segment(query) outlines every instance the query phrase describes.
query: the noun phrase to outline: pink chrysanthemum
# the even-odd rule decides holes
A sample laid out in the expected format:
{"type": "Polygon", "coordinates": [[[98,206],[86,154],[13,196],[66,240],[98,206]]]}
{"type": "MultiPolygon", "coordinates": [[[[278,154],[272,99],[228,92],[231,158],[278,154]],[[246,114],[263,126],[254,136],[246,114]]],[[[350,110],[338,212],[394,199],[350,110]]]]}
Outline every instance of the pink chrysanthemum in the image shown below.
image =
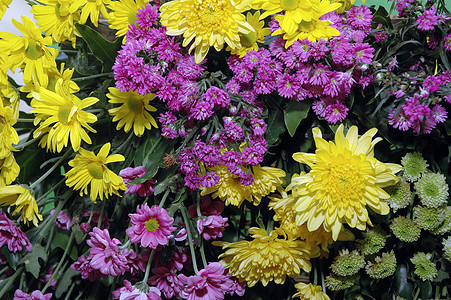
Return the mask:
{"type": "MultiPolygon", "coordinates": [[[[65,212],[62,211],[61,210],[56,218],[56,225],[60,228],[65,230],[69,229],[71,224],[72,220],[65,212]]],[[[53,208],[50,212],[50,214],[52,217],[55,211],[53,208]]]]}
{"type": "Polygon", "coordinates": [[[107,229],[102,230],[96,227],[89,234],[91,238],[86,243],[91,247],[90,252],[92,256],[90,264],[92,268],[99,270],[102,274],[114,276],[122,275],[127,269],[127,259],[119,253],[119,246],[122,243],[116,238],[111,239],[107,229]]]}
{"type": "Polygon", "coordinates": [[[436,16],[437,8],[433,5],[430,9],[425,11],[422,15],[418,17],[417,22],[418,26],[417,26],[419,30],[426,31],[433,30],[434,26],[438,25],[439,20],[439,16],[437,14],[436,16]]]}
{"type": "Polygon", "coordinates": [[[24,249],[27,251],[31,252],[33,248],[28,238],[9,218],[5,215],[0,208],[0,249],[3,245],[7,245],[9,250],[10,251],[15,253],[24,249]]]}
{"type": "Polygon", "coordinates": [[[172,270],[170,270],[166,267],[159,267],[152,269],[153,276],[149,278],[149,283],[156,286],[163,294],[168,300],[174,297],[179,297],[181,292],[183,288],[183,284],[180,283],[177,277],[172,270]]]}
{"type": "Polygon", "coordinates": [[[92,256],[90,256],[84,255],[80,257],[79,256],[77,261],[73,263],[70,267],[71,269],[76,271],[80,271],[82,279],[87,279],[91,282],[93,282],[101,278],[106,278],[106,275],[102,274],[99,270],[93,268],[91,265],[92,256]]]}
{"type": "Polygon", "coordinates": [[[33,291],[30,295],[18,289],[17,289],[14,294],[14,300],[51,300],[52,296],[52,293],[42,294],[42,292],[38,290],[33,291]]]}
{"type": "Polygon", "coordinates": [[[215,239],[223,236],[223,232],[226,226],[227,227],[228,226],[227,222],[228,218],[223,218],[222,216],[218,215],[213,215],[201,219],[197,221],[197,228],[199,232],[205,240],[215,239]]]}
{"type": "Polygon", "coordinates": [[[174,219],[170,217],[167,211],[163,208],[156,206],[151,207],[150,209],[146,202],[144,205],[137,207],[137,214],[129,214],[131,221],[131,226],[126,230],[126,234],[130,237],[131,242],[135,243],[140,242],[142,247],[149,247],[154,249],[159,245],[167,245],[172,236],[171,232],[173,232],[176,228],[172,226],[174,219]]]}
{"type": "Polygon", "coordinates": [[[188,277],[183,274],[178,275],[179,280],[185,285],[185,289],[183,292],[182,297],[188,300],[220,300],[224,299],[224,294],[229,293],[234,286],[233,282],[230,278],[230,275],[226,274],[223,266],[219,262],[213,262],[197,273],[199,274],[188,277]]]}
{"type": "Polygon", "coordinates": [[[347,22],[356,29],[363,30],[361,31],[369,32],[371,29],[372,14],[370,10],[366,5],[361,5],[363,6],[352,6],[350,10],[347,13],[348,18],[347,22]]]}
{"type": "Polygon", "coordinates": [[[451,34],[450,34],[445,37],[444,36],[444,41],[443,48],[447,51],[451,51],[451,34]]]}
{"type": "Polygon", "coordinates": [[[329,123],[333,123],[334,124],[338,122],[340,122],[346,118],[349,108],[348,108],[344,105],[340,103],[336,103],[334,104],[328,105],[326,108],[325,114],[325,118],[329,123]]]}
{"type": "Polygon", "coordinates": [[[155,287],[150,287],[144,285],[142,289],[132,285],[128,280],[123,280],[124,286],[112,292],[114,299],[127,300],[161,300],[161,292],[155,287]]]}
{"type": "Polygon", "coordinates": [[[146,171],[144,166],[139,166],[135,168],[128,167],[120,171],[119,176],[121,176],[128,189],[124,194],[133,194],[137,193],[141,197],[145,197],[152,194],[154,191],[156,180],[154,179],[149,179],[141,184],[126,184],[133,180],[141,177],[145,175],[146,171]]]}

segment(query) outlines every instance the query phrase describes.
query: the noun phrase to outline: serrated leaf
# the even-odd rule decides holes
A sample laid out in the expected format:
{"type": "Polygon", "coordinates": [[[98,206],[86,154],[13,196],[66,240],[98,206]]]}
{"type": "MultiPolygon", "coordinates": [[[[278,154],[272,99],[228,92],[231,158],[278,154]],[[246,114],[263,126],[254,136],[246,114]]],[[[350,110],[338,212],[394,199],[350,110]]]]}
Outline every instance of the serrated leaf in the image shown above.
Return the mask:
{"type": "MultiPolygon", "coordinates": [[[[64,252],[69,242],[69,237],[68,235],[61,232],[56,232],[53,237],[51,246],[51,250],[53,250],[57,248],[61,248],[64,252]]],[[[78,252],[76,248],[73,244],[68,254],[72,260],[76,261],[78,257],[78,252]]]]}
{"type": "Polygon", "coordinates": [[[117,52],[121,47],[122,44],[121,39],[117,39],[114,43],[107,40],[95,30],[88,26],[77,23],[75,23],[76,28],[83,38],[92,52],[103,64],[103,68],[102,72],[106,72],[110,71],[114,63],[117,52]]]}
{"type": "Polygon", "coordinates": [[[284,119],[286,127],[291,137],[293,137],[295,133],[297,128],[302,120],[306,118],[310,109],[310,104],[305,101],[300,101],[300,102],[291,100],[288,104],[284,110],[284,119]]]}
{"type": "Polygon", "coordinates": [[[35,278],[39,277],[40,270],[40,266],[39,259],[40,258],[44,261],[48,260],[47,259],[47,254],[44,247],[43,248],[40,244],[36,244],[34,245],[33,246],[33,251],[29,253],[22,258],[20,262],[25,264],[25,269],[32,274],[35,278]]]}
{"type": "Polygon", "coordinates": [[[63,275],[58,281],[57,288],[56,286],[55,296],[56,298],[60,298],[68,289],[72,282],[72,278],[80,273],[79,272],[79,271],[72,270],[71,268],[67,268],[63,275]]]}
{"type": "Polygon", "coordinates": [[[74,237],[77,244],[82,244],[80,243],[84,242],[84,234],[79,225],[74,225],[71,229],[74,234],[74,237]]]}
{"type": "Polygon", "coordinates": [[[267,129],[265,133],[265,136],[267,141],[269,145],[274,144],[278,139],[280,134],[284,133],[286,130],[283,119],[283,114],[281,110],[276,108],[276,109],[270,111],[269,113],[267,129]]]}
{"type": "Polygon", "coordinates": [[[162,178],[166,178],[165,179],[156,185],[154,193],[156,195],[158,195],[164,191],[169,188],[170,189],[173,191],[175,191],[177,183],[181,175],[179,174],[177,174],[173,176],[167,176],[163,177],[162,175],[162,178]]]}

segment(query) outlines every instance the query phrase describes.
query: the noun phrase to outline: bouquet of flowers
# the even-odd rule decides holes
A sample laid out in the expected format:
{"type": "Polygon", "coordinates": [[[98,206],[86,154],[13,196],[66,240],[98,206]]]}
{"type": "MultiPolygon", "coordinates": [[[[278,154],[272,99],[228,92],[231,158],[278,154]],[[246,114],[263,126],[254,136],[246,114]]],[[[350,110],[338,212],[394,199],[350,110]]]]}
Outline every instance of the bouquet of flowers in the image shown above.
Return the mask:
{"type": "MultiPolygon", "coordinates": [[[[0,294],[0,299],[425,299],[451,298],[451,204],[449,194],[451,125],[447,117],[451,101],[451,18],[443,0],[394,0],[389,12],[383,7],[371,7],[348,0],[152,0],[28,0],[35,21],[25,17],[12,21],[22,35],[0,32],[0,294]],[[22,73],[23,84],[16,84],[10,72],[22,73]],[[32,109],[25,112],[19,102],[28,104],[32,109]]],[[[0,1],[0,18],[12,1],[0,1]]]]}

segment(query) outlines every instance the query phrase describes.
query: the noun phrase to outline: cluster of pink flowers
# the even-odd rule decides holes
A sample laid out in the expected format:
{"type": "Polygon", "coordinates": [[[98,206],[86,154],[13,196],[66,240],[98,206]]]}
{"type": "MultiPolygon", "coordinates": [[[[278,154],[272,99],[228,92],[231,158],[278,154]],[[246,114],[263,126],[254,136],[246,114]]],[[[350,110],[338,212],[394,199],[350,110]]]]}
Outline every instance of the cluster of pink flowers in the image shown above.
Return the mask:
{"type": "Polygon", "coordinates": [[[153,194],[155,188],[156,180],[154,179],[148,179],[142,183],[138,184],[126,184],[136,179],[143,177],[146,173],[145,166],[139,166],[135,168],[128,167],[120,171],[119,176],[121,176],[128,189],[124,194],[137,194],[141,197],[145,197],[153,194]]]}
{"type": "Polygon", "coordinates": [[[31,252],[33,248],[27,236],[5,215],[0,208],[0,248],[7,244],[9,251],[15,253],[24,249],[27,251],[31,252]]]}
{"type": "Polygon", "coordinates": [[[123,282],[124,286],[112,292],[114,299],[127,300],[161,300],[161,292],[155,287],[149,287],[147,286],[143,288],[137,287],[132,285],[130,281],[124,280],[123,282]]]}
{"type": "Polygon", "coordinates": [[[224,210],[224,203],[221,201],[212,201],[209,196],[204,196],[202,202],[200,206],[200,215],[198,215],[197,206],[196,204],[190,206],[188,210],[190,215],[193,219],[197,219],[197,228],[199,232],[205,240],[215,239],[224,235],[222,233],[227,225],[228,218],[221,217],[221,214],[224,210]]]}
{"type": "Polygon", "coordinates": [[[447,19],[449,19],[450,18],[443,14],[437,14],[437,7],[433,6],[429,9],[425,10],[423,14],[417,18],[417,28],[420,30],[425,31],[429,31],[434,30],[434,29],[437,25],[441,23],[445,23],[447,19]]]}
{"type": "Polygon", "coordinates": [[[50,300],[52,299],[52,295],[51,293],[43,294],[41,291],[37,290],[34,291],[30,294],[28,294],[18,289],[18,290],[15,291],[14,296],[14,300],[50,300]]]}

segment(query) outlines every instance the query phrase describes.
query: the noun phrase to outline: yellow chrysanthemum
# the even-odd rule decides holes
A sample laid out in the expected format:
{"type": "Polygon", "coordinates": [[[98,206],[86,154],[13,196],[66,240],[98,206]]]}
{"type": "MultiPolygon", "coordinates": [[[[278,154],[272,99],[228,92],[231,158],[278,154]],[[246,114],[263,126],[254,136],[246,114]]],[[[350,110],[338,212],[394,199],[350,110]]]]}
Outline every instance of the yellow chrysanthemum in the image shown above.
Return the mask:
{"type": "Polygon", "coordinates": [[[154,99],[154,94],[139,95],[136,91],[121,92],[116,88],[110,87],[107,95],[110,103],[118,103],[123,104],[119,107],[116,107],[109,110],[110,115],[114,116],[113,122],[119,121],[116,128],[119,131],[123,126],[125,132],[129,132],[133,125],[133,130],[136,136],[142,136],[146,128],[150,130],[152,126],[158,128],[156,121],[148,112],[155,112],[157,109],[148,103],[154,99]]]}
{"type": "Polygon", "coordinates": [[[59,80],[62,79],[62,87],[66,90],[68,89],[71,94],[78,92],[80,89],[76,83],[71,80],[75,69],[74,68],[70,69],[64,69],[65,65],[66,64],[62,63],[59,71],[56,67],[52,67],[45,70],[48,78],[48,82],[46,86],[40,86],[38,82],[32,81],[21,87],[20,90],[21,92],[28,93],[26,97],[32,98],[32,92],[39,92],[39,88],[42,87],[53,92],[56,92],[56,85],[59,80]]]}
{"type": "Polygon", "coordinates": [[[10,184],[16,179],[20,172],[20,168],[16,161],[12,152],[10,152],[10,154],[5,157],[6,158],[0,159],[0,186],[4,186],[10,184]]]}
{"type": "Polygon", "coordinates": [[[265,287],[271,280],[278,284],[283,284],[287,276],[298,276],[302,269],[310,273],[311,267],[310,258],[319,256],[319,252],[317,247],[313,249],[305,242],[293,239],[289,237],[280,229],[272,230],[268,236],[264,229],[253,227],[248,229],[253,239],[252,241],[240,241],[232,243],[222,242],[213,242],[214,245],[220,246],[227,250],[219,256],[220,262],[224,267],[229,269],[229,273],[237,277],[241,281],[245,280],[250,288],[260,281],[265,287]]]}
{"type": "Polygon", "coordinates": [[[34,16],[38,25],[43,33],[44,31],[46,36],[51,36],[55,42],[59,43],[68,40],[72,42],[72,45],[75,49],[76,37],[78,34],[74,24],[79,21],[80,17],[79,11],[71,9],[72,0],[40,0],[40,2],[46,5],[33,5],[31,12],[34,16]]]}
{"type": "Polygon", "coordinates": [[[258,43],[263,43],[266,36],[270,34],[269,28],[263,28],[265,24],[264,21],[259,21],[260,13],[261,12],[257,11],[253,14],[249,11],[246,16],[246,20],[254,29],[254,31],[247,34],[239,33],[240,38],[241,48],[233,49],[229,47],[227,49],[233,54],[237,55],[241,58],[248,52],[252,50],[258,50],[258,43]]]}
{"type": "Polygon", "coordinates": [[[90,185],[90,198],[95,203],[98,197],[103,201],[104,194],[107,199],[113,193],[119,196],[118,190],[128,190],[122,178],[107,168],[105,165],[109,163],[123,161],[126,159],[121,154],[115,154],[108,156],[111,146],[110,142],[102,146],[102,147],[97,155],[80,147],[79,152],[73,160],[69,161],[69,165],[73,168],[65,174],[66,179],[66,185],[80,191],[80,197],[88,193],[88,185],[90,185]]]}
{"type": "Polygon", "coordinates": [[[63,79],[59,79],[55,87],[56,93],[44,88],[40,88],[39,93],[33,92],[33,98],[31,105],[34,109],[30,112],[36,114],[35,121],[35,125],[39,124],[40,126],[34,133],[34,137],[38,137],[44,133],[48,133],[42,138],[45,138],[47,149],[53,152],[60,152],[64,146],[66,147],[70,138],[71,144],[74,151],[78,151],[82,140],[90,144],[91,140],[84,128],[92,132],[97,132],[87,124],[97,122],[97,117],[93,114],[82,110],[100,101],[94,97],[89,97],[82,100],[70,93],[68,88],[63,88],[63,79]]]}
{"type": "Polygon", "coordinates": [[[10,4],[11,4],[12,0],[0,0],[0,19],[2,18],[6,10],[10,4]]]}
{"type": "MultiPolygon", "coordinates": [[[[289,194],[281,188],[278,188],[280,195],[272,197],[270,197],[271,200],[269,204],[270,209],[273,209],[275,213],[274,220],[279,222],[280,226],[286,233],[294,238],[298,238],[305,241],[313,247],[320,245],[324,255],[326,256],[329,251],[328,246],[335,242],[332,238],[332,233],[325,231],[324,227],[320,227],[314,231],[309,231],[306,222],[299,227],[296,223],[297,212],[294,207],[297,199],[289,194]]],[[[338,241],[352,241],[356,238],[353,233],[347,229],[343,228],[338,237],[338,241]]],[[[304,173],[300,175],[306,174],[304,173]]]]}
{"type": "Polygon", "coordinates": [[[34,197],[29,190],[19,185],[13,185],[9,186],[0,187],[0,205],[16,206],[13,215],[21,211],[21,221],[28,225],[30,221],[36,226],[38,226],[38,222],[43,220],[42,215],[38,211],[38,207],[36,201],[34,197]]]}
{"type": "Polygon", "coordinates": [[[91,21],[97,28],[98,24],[99,15],[101,12],[104,18],[108,18],[109,14],[105,8],[111,3],[111,0],[77,0],[73,1],[69,0],[71,3],[70,7],[71,11],[75,11],[81,7],[81,15],[79,23],[81,24],[85,24],[89,15],[91,21]]]}
{"type": "Polygon", "coordinates": [[[136,18],[136,15],[139,9],[145,6],[150,0],[120,0],[118,1],[112,1],[110,5],[108,6],[111,10],[108,21],[110,24],[110,28],[117,30],[116,37],[124,36],[128,30],[128,26],[134,23],[136,18]]]}
{"type": "Polygon", "coordinates": [[[196,63],[200,63],[206,56],[212,45],[218,52],[222,49],[225,43],[232,49],[238,49],[241,47],[240,38],[240,34],[247,34],[254,32],[254,28],[246,21],[245,17],[242,13],[250,8],[250,0],[175,0],[167,2],[160,7],[161,15],[161,22],[163,26],[167,27],[167,34],[173,36],[183,34],[184,40],[182,44],[184,48],[193,41],[189,49],[190,53],[195,48],[195,59],[196,63]]]}
{"type": "MultiPolygon", "coordinates": [[[[355,2],[355,0],[331,0],[331,3],[337,3],[341,4],[341,7],[340,7],[335,10],[337,13],[341,14],[345,11],[346,11],[350,10],[352,6],[355,2]]],[[[365,1],[367,0],[362,0],[362,3],[365,4],[365,1]]]]}
{"type": "Polygon", "coordinates": [[[13,149],[12,144],[18,144],[19,138],[17,133],[13,126],[17,121],[14,116],[14,112],[12,108],[3,106],[3,101],[0,101],[0,159],[7,157],[13,149]]]}
{"type": "MultiPolygon", "coordinates": [[[[18,118],[19,114],[19,105],[20,101],[18,92],[12,85],[8,80],[8,78],[5,73],[5,79],[7,80],[3,80],[2,76],[2,72],[0,69],[0,97],[3,102],[3,106],[7,107],[11,107],[13,109],[14,115],[13,113],[14,118],[18,118]]],[[[1,58],[0,60],[0,65],[1,63],[1,58]]]]}
{"type": "Polygon", "coordinates": [[[251,172],[253,176],[254,182],[247,186],[241,184],[239,177],[229,172],[226,166],[220,165],[212,169],[220,176],[219,182],[213,186],[202,190],[202,195],[211,194],[213,198],[219,197],[227,205],[231,204],[239,207],[245,199],[257,206],[260,202],[262,197],[264,197],[273,192],[280,186],[286,182],[282,179],[286,175],[284,171],[280,169],[271,167],[262,167],[258,165],[251,167],[251,172]]]}
{"type": "Polygon", "coordinates": [[[329,296],[326,294],[322,292],[322,287],[317,285],[302,283],[304,282],[300,282],[295,285],[296,290],[297,288],[297,293],[292,296],[293,298],[300,297],[301,300],[330,300],[329,296]]]}
{"type": "Polygon", "coordinates": [[[308,231],[315,231],[322,225],[327,232],[332,231],[332,237],[336,241],[344,222],[363,231],[367,223],[372,225],[366,208],[367,204],[375,213],[384,214],[389,213],[389,207],[384,200],[390,197],[382,188],[395,184],[397,180],[395,174],[402,169],[401,165],[381,162],[374,157],[374,146],[381,138],[372,139],[377,132],[376,128],[369,129],[363,136],[358,137],[358,129],[355,125],[350,128],[345,137],[343,123],[338,128],[335,135],[335,143],[324,140],[319,128],[313,128],[313,135],[317,149],[314,153],[296,153],[292,156],[296,161],[306,164],[311,168],[310,172],[304,175],[294,176],[291,183],[292,195],[297,198],[295,206],[297,213],[296,224],[301,225],[307,222],[308,231]]]}
{"type": "Polygon", "coordinates": [[[58,53],[58,50],[47,46],[52,44],[52,39],[49,37],[43,37],[39,28],[26,16],[22,16],[22,24],[13,19],[12,21],[16,27],[16,28],[20,30],[24,36],[17,36],[17,35],[5,32],[0,32],[0,38],[5,42],[0,44],[0,52],[8,52],[9,54],[6,58],[6,63],[11,71],[13,71],[24,64],[23,73],[23,78],[24,82],[28,82],[32,80],[38,80],[41,85],[46,85],[48,80],[44,70],[51,66],[56,66],[55,59],[58,53]]]}

